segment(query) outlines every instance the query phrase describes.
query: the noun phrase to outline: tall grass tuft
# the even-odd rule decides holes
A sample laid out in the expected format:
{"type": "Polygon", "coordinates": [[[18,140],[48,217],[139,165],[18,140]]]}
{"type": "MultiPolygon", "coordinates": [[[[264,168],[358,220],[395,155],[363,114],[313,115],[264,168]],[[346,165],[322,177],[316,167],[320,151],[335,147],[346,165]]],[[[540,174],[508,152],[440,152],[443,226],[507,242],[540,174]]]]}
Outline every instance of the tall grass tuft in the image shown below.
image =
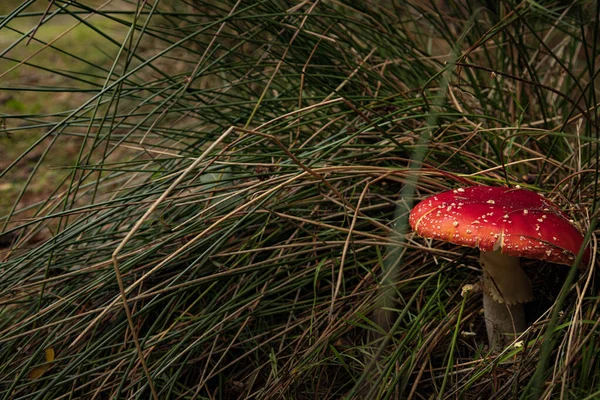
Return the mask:
{"type": "Polygon", "coordinates": [[[569,268],[535,261],[525,263],[538,295],[526,308],[531,325],[515,345],[498,354],[488,350],[479,294],[460,295],[463,285],[476,282],[479,274],[475,251],[415,237],[406,224],[409,208],[428,195],[469,184],[520,185],[540,192],[565,208],[596,248],[598,164],[599,6],[593,1],[366,1],[96,1],[23,1],[4,4],[0,21],[0,185],[2,217],[0,221],[0,395],[2,399],[133,398],[377,399],[482,398],[592,398],[600,392],[599,317],[593,267],[580,271],[569,283],[569,268]]]}

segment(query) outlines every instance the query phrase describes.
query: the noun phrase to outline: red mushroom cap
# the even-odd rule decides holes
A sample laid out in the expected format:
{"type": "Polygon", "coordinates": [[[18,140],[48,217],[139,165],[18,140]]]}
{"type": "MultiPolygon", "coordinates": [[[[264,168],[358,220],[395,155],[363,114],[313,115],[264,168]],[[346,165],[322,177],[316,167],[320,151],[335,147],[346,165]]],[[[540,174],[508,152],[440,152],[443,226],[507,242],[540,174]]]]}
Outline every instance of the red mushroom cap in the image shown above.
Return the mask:
{"type": "MultiPolygon", "coordinates": [[[[555,204],[536,193],[525,189],[481,186],[474,186],[448,191],[429,197],[413,208],[410,215],[409,222],[414,231],[421,236],[437,239],[464,246],[477,247],[482,251],[496,251],[516,257],[524,257],[545,260],[555,263],[572,265],[575,257],[583,243],[583,236],[555,204]]],[[[586,250],[581,264],[586,265],[589,259],[589,249],[586,250]]]]}

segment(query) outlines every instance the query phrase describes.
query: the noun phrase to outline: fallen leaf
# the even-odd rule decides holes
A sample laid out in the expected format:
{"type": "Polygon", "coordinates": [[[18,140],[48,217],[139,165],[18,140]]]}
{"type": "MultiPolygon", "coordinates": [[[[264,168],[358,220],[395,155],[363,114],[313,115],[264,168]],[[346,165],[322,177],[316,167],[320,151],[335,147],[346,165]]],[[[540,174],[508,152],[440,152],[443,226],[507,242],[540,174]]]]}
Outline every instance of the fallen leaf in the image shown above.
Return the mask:
{"type": "Polygon", "coordinates": [[[29,376],[30,379],[37,379],[39,378],[50,368],[51,364],[55,357],[55,354],[53,348],[47,348],[45,351],[45,357],[46,363],[34,368],[30,373],[29,376]]]}

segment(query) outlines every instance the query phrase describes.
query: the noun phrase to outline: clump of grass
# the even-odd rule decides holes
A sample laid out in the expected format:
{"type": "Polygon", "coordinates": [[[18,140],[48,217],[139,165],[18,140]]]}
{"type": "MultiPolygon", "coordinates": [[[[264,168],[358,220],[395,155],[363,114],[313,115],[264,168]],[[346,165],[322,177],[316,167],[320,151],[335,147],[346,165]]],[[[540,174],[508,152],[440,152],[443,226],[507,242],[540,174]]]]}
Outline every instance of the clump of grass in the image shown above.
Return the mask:
{"type": "MultiPolygon", "coordinates": [[[[475,258],[468,250],[415,238],[407,229],[407,213],[415,202],[432,193],[466,184],[520,185],[539,190],[562,205],[572,204],[569,214],[595,239],[597,170],[596,65],[598,58],[598,11],[592,3],[503,3],[493,10],[469,2],[380,4],[258,2],[120,3],[119,9],[53,1],[47,12],[19,10],[4,16],[2,29],[8,29],[25,16],[41,20],[39,29],[54,18],[77,21],[103,38],[97,50],[111,56],[111,65],[95,65],[91,71],[52,70],[52,64],[30,62],[28,66],[69,77],[75,91],[87,94],[63,111],[4,114],[5,131],[18,141],[28,129],[45,129],[43,135],[0,173],[3,180],[25,165],[27,154],[39,153],[2,223],[5,238],[11,238],[0,269],[0,392],[4,398],[398,398],[509,398],[534,395],[584,397],[598,391],[593,269],[582,273],[575,287],[565,287],[558,306],[546,312],[558,295],[549,291],[528,310],[533,324],[517,345],[499,354],[488,353],[478,298],[461,296],[461,287],[478,276],[475,258]],[[41,171],[52,166],[67,170],[43,201],[23,204],[41,171]],[[61,149],[76,142],[78,154],[69,166],[61,162],[61,149]]],[[[59,49],[38,38],[46,53],[66,52],[85,63],[98,54],[59,49]]],[[[22,91],[68,92],[36,85],[22,91]]],[[[537,274],[538,288],[547,286],[537,274]]]]}

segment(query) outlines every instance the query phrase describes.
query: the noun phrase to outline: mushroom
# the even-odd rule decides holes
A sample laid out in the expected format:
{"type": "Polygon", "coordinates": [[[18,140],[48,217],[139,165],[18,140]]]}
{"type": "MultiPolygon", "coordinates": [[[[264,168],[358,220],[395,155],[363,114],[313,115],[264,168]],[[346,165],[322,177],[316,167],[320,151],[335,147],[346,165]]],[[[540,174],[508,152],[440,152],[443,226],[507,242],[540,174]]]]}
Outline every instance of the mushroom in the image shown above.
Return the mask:
{"type": "MultiPolygon", "coordinates": [[[[513,340],[516,334],[527,329],[523,304],[531,300],[533,296],[531,281],[521,268],[519,258],[523,257],[544,260],[554,263],[571,265],[583,244],[584,237],[555,204],[534,192],[519,188],[472,186],[448,191],[429,197],[414,207],[410,214],[409,221],[411,228],[420,236],[437,239],[464,246],[479,248],[483,274],[481,284],[486,328],[491,349],[500,349],[513,340]]],[[[585,249],[582,265],[589,261],[589,249],[585,249]]]]}

